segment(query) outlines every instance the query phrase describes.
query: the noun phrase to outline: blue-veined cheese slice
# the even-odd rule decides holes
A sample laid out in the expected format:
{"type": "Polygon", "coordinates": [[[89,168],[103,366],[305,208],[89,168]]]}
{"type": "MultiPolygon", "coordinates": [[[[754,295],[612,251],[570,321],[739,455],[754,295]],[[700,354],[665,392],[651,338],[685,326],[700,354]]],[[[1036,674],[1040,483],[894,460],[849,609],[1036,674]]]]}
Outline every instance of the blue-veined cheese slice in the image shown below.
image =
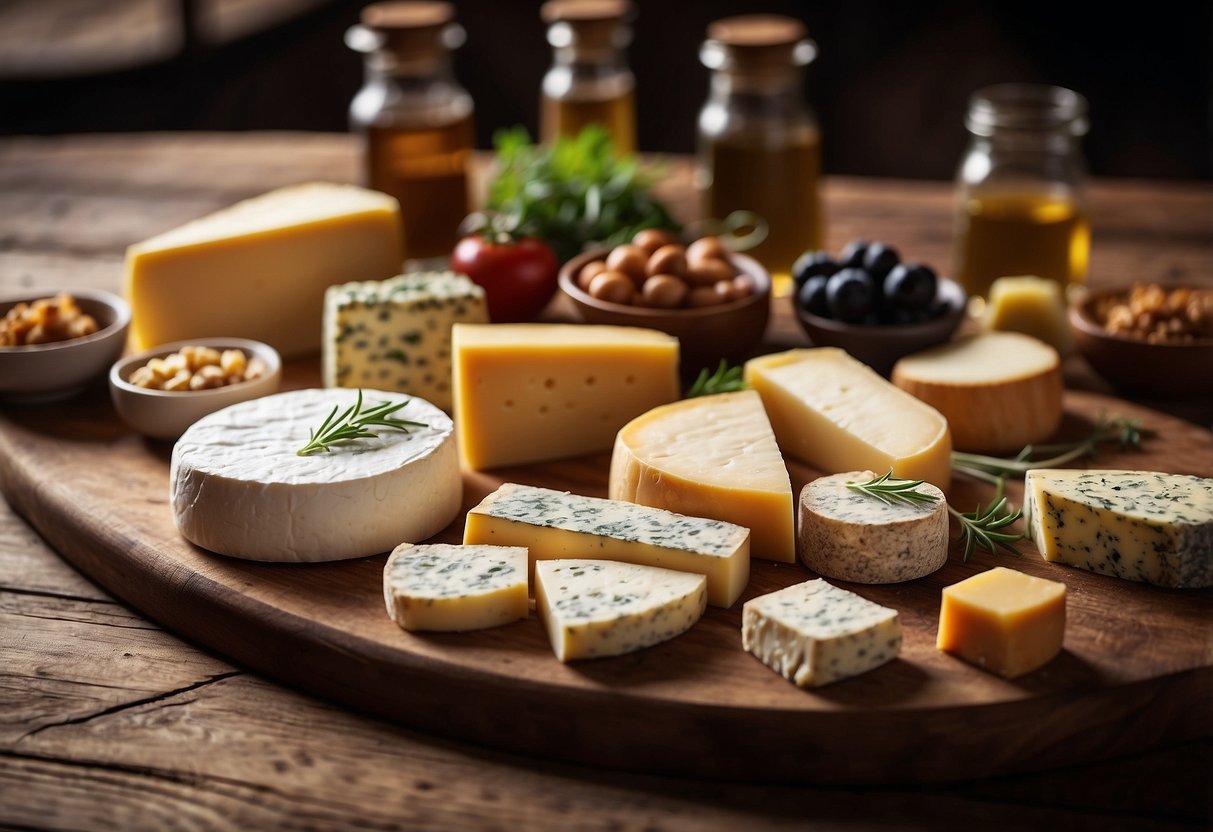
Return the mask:
{"type": "Polygon", "coordinates": [[[528,562],[526,550],[520,547],[468,546],[453,544],[402,544],[393,551],[384,567],[384,593],[389,616],[403,629],[413,631],[468,631],[493,627],[526,618],[528,614],[528,562]]]}

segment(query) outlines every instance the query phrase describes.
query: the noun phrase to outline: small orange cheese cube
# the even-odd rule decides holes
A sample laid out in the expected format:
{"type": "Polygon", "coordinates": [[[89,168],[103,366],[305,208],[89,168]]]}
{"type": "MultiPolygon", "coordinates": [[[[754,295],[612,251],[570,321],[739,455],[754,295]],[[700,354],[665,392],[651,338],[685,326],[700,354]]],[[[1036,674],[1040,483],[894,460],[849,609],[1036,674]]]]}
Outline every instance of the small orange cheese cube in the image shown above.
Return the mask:
{"type": "Polygon", "coordinates": [[[1017,677],[1043,666],[1058,654],[1062,647],[1065,624],[1065,584],[1035,577],[1002,567],[997,567],[943,589],[937,647],[988,670],[1009,678],[1017,677]]]}

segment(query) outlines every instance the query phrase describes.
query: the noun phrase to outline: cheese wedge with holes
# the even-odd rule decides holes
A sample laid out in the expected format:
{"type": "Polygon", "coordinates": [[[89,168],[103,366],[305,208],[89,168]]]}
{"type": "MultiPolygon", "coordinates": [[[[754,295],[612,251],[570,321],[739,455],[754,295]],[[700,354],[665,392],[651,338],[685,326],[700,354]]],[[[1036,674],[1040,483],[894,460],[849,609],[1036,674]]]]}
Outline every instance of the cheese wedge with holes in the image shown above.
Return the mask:
{"type": "Polygon", "coordinates": [[[865,469],[883,473],[891,468],[896,478],[925,480],[946,491],[950,481],[952,445],[947,420],[938,411],[888,383],[868,367],[836,348],[799,349],[752,359],[745,366],[745,379],[760,395],[781,450],[828,474],[865,469]]]}
{"type": "Polygon", "coordinates": [[[601,560],[564,559],[543,561],[536,565],[535,584],[536,609],[547,630],[553,650],[561,661],[622,655],[674,638],[687,630],[702,617],[706,607],[706,579],[700,575],[647,566],[601,560]]]}
{"type": "Polygon", "coordinates": [[[734,604],[749,580],[750,532],[745,528],[717,520],[683,516],[668,511],[613,500],[580,496],[533,486],[505,483],[466,514],[464,544],[487,544],[528,547],[532,569],[538,560],[589,557],[672,569],[706,576],[709,603],[723,608],[734,604]]]}
{"type": "Polygon", "coordinates": [[[286,357],[314,352],[321,347],[321,320],[326,288],[333,284],[384,279],[399,273],[403,257],[398,201],[382,193],[345,185],[314,183],[276,190],[191,222],[127,248],[124,289],[132,309],[130,336],[136,350],[168,342],[220,335],[250,338],[269,343],[286,357]]]}
{"type": "Polygon", "coordinates": [[[790,479],[758,394],[752,390],[690,399],[655,408],[626,425],[616,437],[609,475],[609,498],[661,508],[687,515],[713,518],[751,529],[751,556],[784,562],[795,562],[794,517],[790,479]]]}
{"type": "Polygon", "coordinates": [[[546,324],[455,324],[452,336],[454,409],[460,451],[466,467],[477,469],[523,464],[611,450],[617,432],[632,419],[656,406],[679,398],[678,364],[679,346],[677,338],[654,330],[628,327],[546,324]]]}
{"type": "Polygon", "coordinates": [[[528,617],[528,560],[526,550],[520,547],[466,546],[451,544],[405,545],[397,546],[386,562],[383,573],[385,599],[389,616],[403,629],[413,631],[468,631],[489,628],[528,617]]]}

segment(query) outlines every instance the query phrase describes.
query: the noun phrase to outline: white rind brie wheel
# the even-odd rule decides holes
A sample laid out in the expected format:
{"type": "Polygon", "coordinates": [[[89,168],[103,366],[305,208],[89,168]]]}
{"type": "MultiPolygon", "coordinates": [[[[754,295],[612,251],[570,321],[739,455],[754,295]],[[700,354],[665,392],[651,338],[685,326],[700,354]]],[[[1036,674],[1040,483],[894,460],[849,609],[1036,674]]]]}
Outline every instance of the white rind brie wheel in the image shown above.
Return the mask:
{"type": "Polygon", "coordinates": [[[187,430],[174,447],[170,472],[170,499],[177,528],[185,538],[203,548],[229,556],[259,561],[316,562],[357,558],[390,550],[403,542],[420,543],[445,528],[460,510],[462,483],[451,419],[434,405],[415,397],[373,390],[363,391],[364,408],[384,402],[409,402],[394,417],[423,423],[426,427],[403,430],[377,428],[378,436],[332,445],[331,450],[301,457],[296,454],[336,404],[339,413],[357,401],[356,389],[311,389],[278,394],[228,407],[201,419],[187,430]]]}

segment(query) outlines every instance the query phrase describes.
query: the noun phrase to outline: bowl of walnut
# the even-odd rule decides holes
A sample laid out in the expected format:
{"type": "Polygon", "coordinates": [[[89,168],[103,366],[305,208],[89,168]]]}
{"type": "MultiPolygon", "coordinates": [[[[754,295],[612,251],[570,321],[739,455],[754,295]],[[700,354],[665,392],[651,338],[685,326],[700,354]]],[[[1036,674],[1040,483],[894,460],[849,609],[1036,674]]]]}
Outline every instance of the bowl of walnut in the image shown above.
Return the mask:
{"type": "Polygon", "coordinates": [[[703,368],[714,368],[722,358],[734,363],[746,359],[763,338],[770,313],[771,278],[768,272],[754,259],[730,251],[715,237],[705,237],[685,245],[667,232],[652,229],[640,232],[630,244],[585,252],[564,264],[558,282],[585,323],[648,327],[679,337],[683,373],[693,375],[703,368]]]}
{"type": "Polygon", "coordinates": [[[29,402],[58,400],[78,393],[96,378],[104,375],[106,368],[122,353],[131,316],[129,306],[120,297],[104,291],[77,289],[66,292],[16,295],[0,298],[0,399],[29,402]]]}
{"type": "Polygon", "coordinates": [[[126,423],[140,433],[158,439],[175,440],[193,423],[204,416],[233,404],[275,393],[281,382],[281,358],[275,349],[261,342],[234,338],[204,338],[166,344],[120,360],[110,370],[110,391],[115,408],[126,423]]]}
{"type": "Polygon", "coordinates": [[[1213,393],[1213,283],[1202,284],[1139,283],[1132,286],[1086,292],[1070,306],[1069,317],[1077,348],[1093,369],[1120,391],[1163,397],[1213,393]]]}

